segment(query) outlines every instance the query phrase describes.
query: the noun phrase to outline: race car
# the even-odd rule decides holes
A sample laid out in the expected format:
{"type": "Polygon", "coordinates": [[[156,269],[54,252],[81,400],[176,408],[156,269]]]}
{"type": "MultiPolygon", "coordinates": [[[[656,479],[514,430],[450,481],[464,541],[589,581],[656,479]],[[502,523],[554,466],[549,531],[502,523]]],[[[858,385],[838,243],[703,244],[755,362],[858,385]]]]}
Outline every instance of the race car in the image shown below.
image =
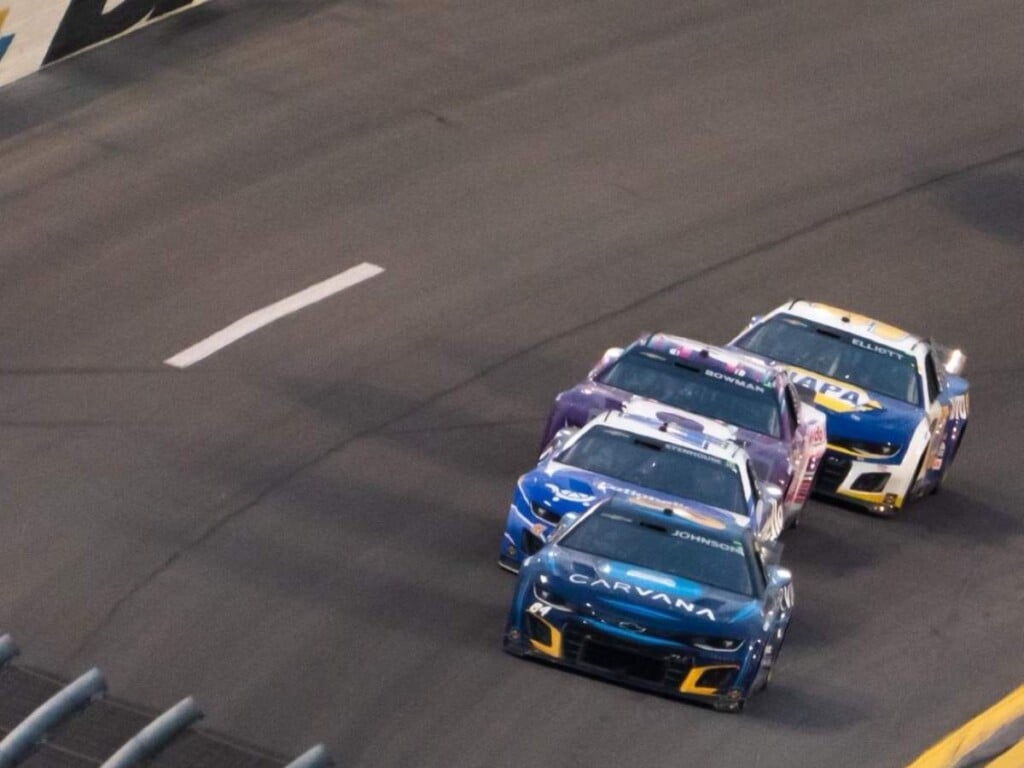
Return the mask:
{"type": "Polygon", "coordinates": [[[782,369],[737,352],[662,333],[645,335],[625,348],[610,348],[584,381],[557,395],[545,426],[542,447],[564,426],[581,426],[596,414],[609,409],[621,408],[626,401],[638,395],[736,428],[731,438],[743,444],[759,477],[783,489],[784,526],[796,525],[826,447],[826,432],[824,415],[802,402],[782,369]]]}
{"type": "Polygon", "coordinates": [[[506,624],[503,648],[514,655],[528,656],[674,696],[699,700],[725,711],[740,712],[749,696],[768,685],[792,614],[793,593],[791,573],[771,563],[770,545],[758,544],[751,532],[718,513],[708,513],[685,505],[665,506],[643,499],[615,496],[600,501],[582,516],[567,513],[552,540],[523,564],[506,624]]]}
{"type": "Polygon", "coordinates": [[[565,428],[555,436],[534,469],[519,478],[511,501],[499,555],[499,565],[514,573],[525,557],[537,551],[567,512],[580,512],[613,493],[625,494],[661,505],[686,503],[690,508],[723,516],[739,526],[749,527],[760,538],[775,539],[782,530],[781,490],[758,479],[742,446],[728,440],[729,432],[722,426],[652,402],[632,401],[623,410],[601,413],[580,429],[565,428]]]}
{"type": "Polygon", "coordinates": [[[968,382],[961,376],[966,360],[963,354],[870,318],[824,304],[793,300],[751,323],[732,343],[733,347],[785,366],[803,397],[827,415],[828,447],[814,487],[816,492],[848,501],[879,515],[891,516],[908,500],[938,490],[961,445],[969,414],[968,382]]]}

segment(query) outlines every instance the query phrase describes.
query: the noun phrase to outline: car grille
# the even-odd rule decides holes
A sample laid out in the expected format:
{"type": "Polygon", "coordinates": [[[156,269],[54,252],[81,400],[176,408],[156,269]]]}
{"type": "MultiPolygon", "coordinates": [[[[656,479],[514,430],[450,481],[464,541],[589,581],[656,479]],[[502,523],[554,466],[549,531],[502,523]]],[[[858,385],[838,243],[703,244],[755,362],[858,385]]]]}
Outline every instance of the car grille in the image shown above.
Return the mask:
{"type": "Polygon", "coordinates": [[[528,556],[534,554],[542,548],[544,543],[540,538],[531,531],[527,530],[524,530],[522,536],[522,549],[528,556]]]}
{"type": "Polygon", "coordinates": [[[563,658],[584,668],[591,668],[631,680],[678,689],[692,665],[692,658],[673,653],[661,651],[630,642],[603,632],[593,627],[574,623],[565,629],[563,637],[563,658]]]}
{"type": "Polygon", "coordinates": [[[850,470],[852,462],[850,458],[831,451],[826,451],[818,473],[814,489],[826,493],[834,493],[844,481],[850,470]]]}
{"type": "Polygon", "coordinates": [[[531,507],[533,514],[540,519],[552,524],[557,525],[561,519],[560,515],[546,508],[539,504],[532,504],[531,507]]]}

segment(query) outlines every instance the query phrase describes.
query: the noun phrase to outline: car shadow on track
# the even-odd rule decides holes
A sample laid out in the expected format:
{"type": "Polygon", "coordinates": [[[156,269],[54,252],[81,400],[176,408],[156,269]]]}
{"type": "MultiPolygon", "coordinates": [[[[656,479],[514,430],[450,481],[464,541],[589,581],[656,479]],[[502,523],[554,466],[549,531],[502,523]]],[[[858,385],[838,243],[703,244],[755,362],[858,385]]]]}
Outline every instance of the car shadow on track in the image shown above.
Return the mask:
{"type": "MultiPolygon", "coordinates": [[[[876,542],[864,537],[864,527],[876,523],[866,517],[848,516],[845,509],[823,508],[816,506],[811,511],[811,519],[796,530],[786,533],[782,540],[784,544],[783,563],[794,570],[797,580],[804,572],[809,572],[817,578],[838,578],[847,576],[856,571],[874,567],[885,555],[876,542]]],[[[877,524],[885,526],[884,521],[877,524]]]]}
{"type": "Polygon", "coordinates": [[[946,207],[962,220],[977,230],[1003,241],[1015,245],[1024,244],[1024,171],[1017,162],[1010,167],[983,169],[957,177],[944,186],[941,198],[946,207]]]}
{"type": "Polygon", "coordinates": [[[958,490],[944,490],[937,494],[917,501],[906,509],[900,522],[922,537],[933,536],[939,538],[951,537],[968,542],[983,544],[998,544],[1010,537],[1024,535],[1024,522],[1019,513],[1015,514],[979,500],[977,495],[966,495],[958,490]]]}
{"type": "Polygon", "coordinates": [[[838,692],[834,695],[828,695],[819,691],[812,691],[781,682],[773,682],[770,688],[749,701],[743,716],[774,726],[782,726],[795,731],[831,731],[846,729],[859,722],[867,719],[868,713],[865,709],[850,701],[848,696],[838,692]]]}

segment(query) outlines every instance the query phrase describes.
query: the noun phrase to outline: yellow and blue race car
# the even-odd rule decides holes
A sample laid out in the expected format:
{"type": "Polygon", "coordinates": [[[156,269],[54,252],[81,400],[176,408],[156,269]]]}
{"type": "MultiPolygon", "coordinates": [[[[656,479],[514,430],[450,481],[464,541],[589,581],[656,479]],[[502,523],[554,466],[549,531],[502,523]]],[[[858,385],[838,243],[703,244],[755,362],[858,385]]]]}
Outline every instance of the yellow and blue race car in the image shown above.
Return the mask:
{"type": "Polygon", "coordinates": [[[786,367],[803,398],[827,414],[827,448],[814,485],[815,492],[854,503],[880,515],[893,515],[907,500],[937,491],[959,449],[968,420],[969,404],[968,381],[961,376],[966,360],[963,354],[879,321],[825,304],[796,300],[755,319],[730,345],[786,367]]]}

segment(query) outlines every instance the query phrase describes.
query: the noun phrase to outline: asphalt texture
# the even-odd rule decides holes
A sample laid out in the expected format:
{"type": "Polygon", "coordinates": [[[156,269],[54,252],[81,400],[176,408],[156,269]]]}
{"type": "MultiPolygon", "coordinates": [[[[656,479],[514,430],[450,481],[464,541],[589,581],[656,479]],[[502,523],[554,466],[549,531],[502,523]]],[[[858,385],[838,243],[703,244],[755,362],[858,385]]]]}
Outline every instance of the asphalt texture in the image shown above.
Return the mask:
{"type": "Polygon", "coordinates": [[[207,711],[206,725],[284,755],[325,740],[341,766],[898,766],[1022,682],[1024,485],[1019,446],[1024,407],[1024,6],[1017,0],[798,1],[548,0],[219,0],[0,90],[0,628],[15,635],[33,666],[67,677],[99,664],[119,696],[157,710],[193,693],[207,711]],[[964,348],[973,406],[966,440],[945,488],[890,522],[814,501],[801,528],[786,535],[785,560],[795,573],[797,610],[773,686],[738,718],[510,657],[499,646],[513,579],[495,564],[513,480],[533,462],[544,417],[554,393],[578,380],[606,348],[659,329],[722,343],[750,318],[792,296],[828,300],[964,348]],[[183,372],[160,362],[250,312],[366,260],[386,267],[383,275],[256,333],[183,372]]]}

